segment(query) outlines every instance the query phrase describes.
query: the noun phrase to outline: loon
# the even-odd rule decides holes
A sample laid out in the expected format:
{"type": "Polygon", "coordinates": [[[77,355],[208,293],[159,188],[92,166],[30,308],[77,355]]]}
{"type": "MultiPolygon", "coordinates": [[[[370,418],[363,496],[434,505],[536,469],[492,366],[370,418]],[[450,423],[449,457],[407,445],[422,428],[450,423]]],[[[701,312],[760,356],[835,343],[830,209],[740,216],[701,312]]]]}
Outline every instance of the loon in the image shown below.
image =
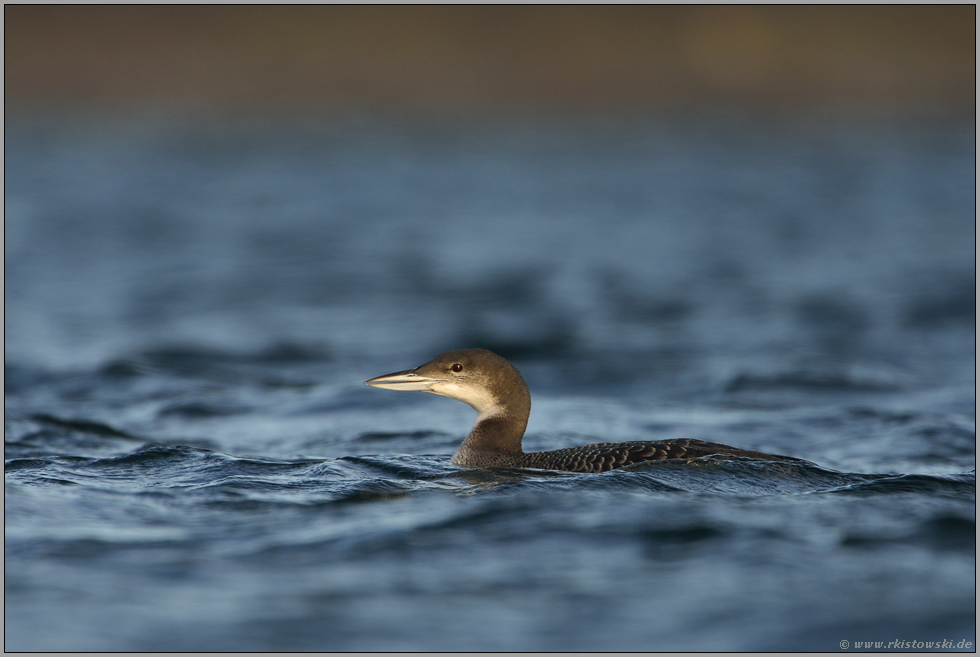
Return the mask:
{"type": "Polygon", "coordinates": [[[795,458],[740,449],[725,445],[690,439],[683,439],[592,444],[551,451],[526,453],[522,451],[522,440],[530,415],[531,399],[527,385],[518,370],[503,357],[484,349],[465,349],[445,352],[424,365],[370,379],[364,384],[378,388],[427,392],[463,401],[479,412],[472,429],[450,460],[455,465],[469,467],[514,467],[589,473],[602,472],[645,461],[673,459],[688,459],[708,456],[741,457],[771,461],[802,461],[795,458]]]}

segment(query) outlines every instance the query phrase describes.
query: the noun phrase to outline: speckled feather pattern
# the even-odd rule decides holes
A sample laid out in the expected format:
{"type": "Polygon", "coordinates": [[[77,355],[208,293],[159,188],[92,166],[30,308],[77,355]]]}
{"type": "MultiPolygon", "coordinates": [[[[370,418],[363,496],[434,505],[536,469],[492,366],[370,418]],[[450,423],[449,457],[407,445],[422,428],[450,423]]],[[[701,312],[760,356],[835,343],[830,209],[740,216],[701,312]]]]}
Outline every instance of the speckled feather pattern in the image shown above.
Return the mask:
{"type": "Polygon", "coordinates": [[[688,459],[714,455],[735,456],[774,461],[800,461],[795,458],[762,453],[693,439],[678,439],[680,440],[592,444],[552,451],[522,454],[516,459],[521,467],[589,473],[603,472],[633,464],[653,460],[688,459]]]}

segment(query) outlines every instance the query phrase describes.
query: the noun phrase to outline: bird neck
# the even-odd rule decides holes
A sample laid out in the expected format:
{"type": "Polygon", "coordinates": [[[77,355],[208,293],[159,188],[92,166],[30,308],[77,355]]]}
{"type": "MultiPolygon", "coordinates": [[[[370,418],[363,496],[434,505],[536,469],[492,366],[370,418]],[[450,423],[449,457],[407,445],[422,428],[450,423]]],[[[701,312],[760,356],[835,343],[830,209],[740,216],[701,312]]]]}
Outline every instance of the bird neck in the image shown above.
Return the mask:
{"type": "Polygon", "coordinates": [[[460,447],[461,450],[515,454],[522,454],[522,439],[527,425],[530,407],[522,412],[496,412],[492,413],[482,412],[477,418],[470,432],[460,447]]]}

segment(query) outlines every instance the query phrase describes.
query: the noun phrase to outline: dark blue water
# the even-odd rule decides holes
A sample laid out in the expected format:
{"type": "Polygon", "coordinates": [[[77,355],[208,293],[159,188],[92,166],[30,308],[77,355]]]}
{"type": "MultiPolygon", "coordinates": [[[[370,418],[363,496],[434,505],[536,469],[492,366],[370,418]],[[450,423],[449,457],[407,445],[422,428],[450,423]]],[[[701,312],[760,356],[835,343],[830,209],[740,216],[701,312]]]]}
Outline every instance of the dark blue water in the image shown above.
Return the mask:
{"type": "Polygon", "coordinates": [[[5,646],[6,650],[808,650],[861,649],[857,642],[975,642],[975,134],[972,122],[846,117],[484,121],[336,117],[273,119],[111,118],[8,116],[5,132],[5,646]],[[514,361],[532,388],[534,406],[524,446],[534,451],[602,441],[689,437],[799,457],[813,465],[737,461],[659,462],[598,475],[460,469],[448,461],[475,417],[470,407],[441,397],[367,389],[366,378],[422,364],[443,350],[487,347],[514,361]]]}

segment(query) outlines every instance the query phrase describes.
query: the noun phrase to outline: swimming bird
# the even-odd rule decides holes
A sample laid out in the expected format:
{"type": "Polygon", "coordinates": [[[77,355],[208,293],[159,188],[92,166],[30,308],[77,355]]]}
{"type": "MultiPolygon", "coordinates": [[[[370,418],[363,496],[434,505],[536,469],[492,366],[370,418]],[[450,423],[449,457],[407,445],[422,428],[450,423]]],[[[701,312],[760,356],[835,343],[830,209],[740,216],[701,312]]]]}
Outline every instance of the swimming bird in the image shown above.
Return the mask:
{"type": "Polygon", "coordinates": [[[478,412],[474,426],[450,460],[454,465],[470,467],[508,467],[585,472],[602,472],[645,461],[720,456],[742,457],[772,461],[801,461],[795,458],[752,451],[691,439],[590,444],[552,451],[524,453],[522,441],[530,413],[531,399],[527,385],[518,370],[503,357],[484,349],[464,349],[445,352],[424,365],[370,379],[364,384],[382,389],[422,391],[464,401],[478,412]]]}

